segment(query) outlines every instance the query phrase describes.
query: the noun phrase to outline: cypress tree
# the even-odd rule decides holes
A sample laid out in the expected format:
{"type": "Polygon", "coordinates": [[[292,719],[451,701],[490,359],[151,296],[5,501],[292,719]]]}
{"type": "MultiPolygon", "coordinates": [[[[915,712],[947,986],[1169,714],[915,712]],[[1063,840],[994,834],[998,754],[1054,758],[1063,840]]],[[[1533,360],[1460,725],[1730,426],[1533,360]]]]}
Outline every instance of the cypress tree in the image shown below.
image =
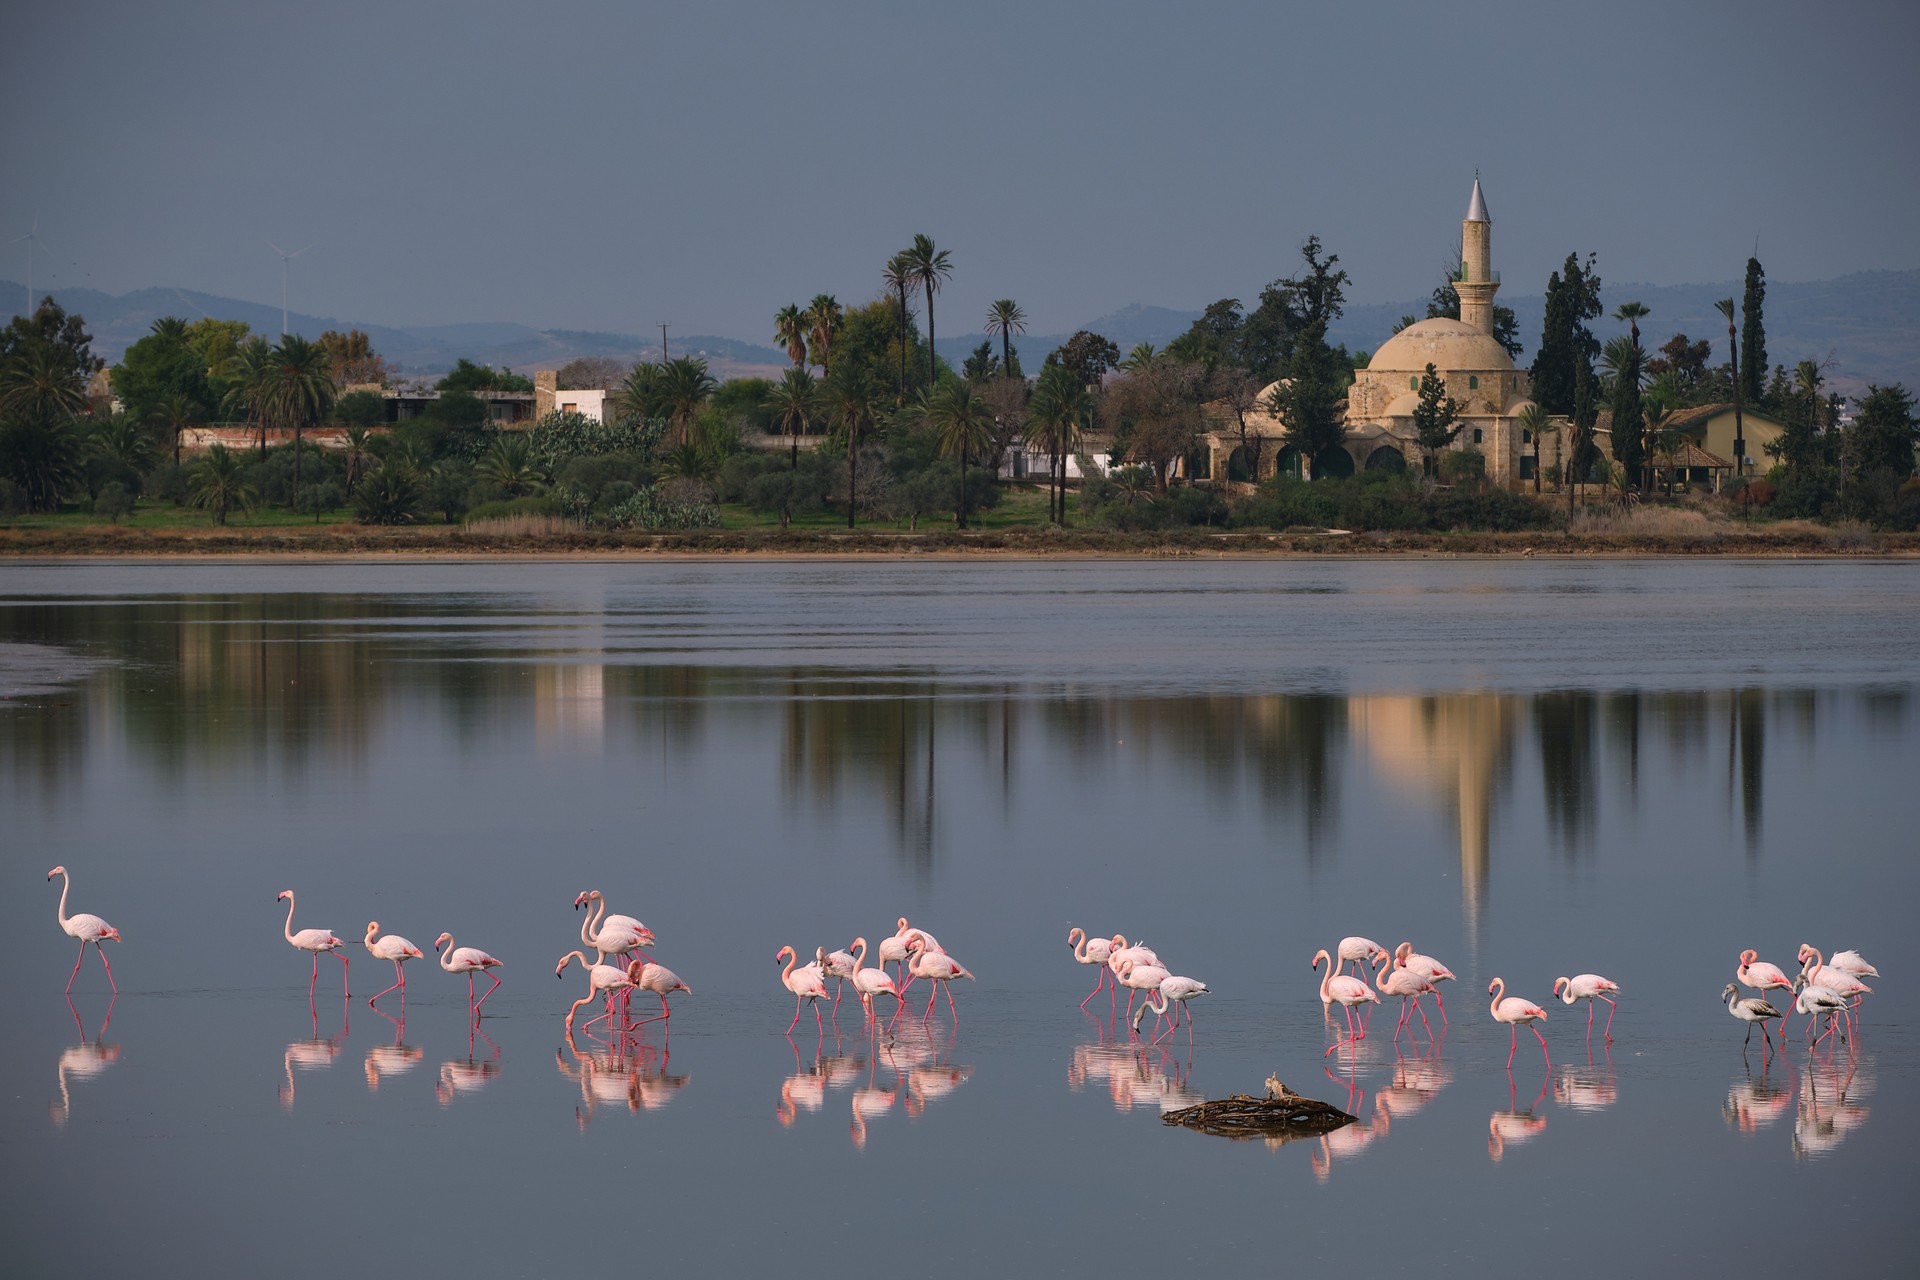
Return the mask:
{"type": "Polygon", "coordinates": [[[1576,367],[1591,363],[1601,346],[1584,323],[1601,315],[1600,279],[1594,269],[1594,255],[1589,254],[1584,266],[1575,254],[1569,254],[1562,271],[1550,276],[1541,344],[1531,369],[1533,399],[1551,413],[1568,414],[1574,408],[1576,367]]]}
{"type": "Polygon", "coordinates": [[[1437,454],[1451,445],[1463,429],[1457,418],[1460,405],[1445,393],[1444,383],[1437,375],[1435,365],[1429,362],[1420,381],[1417,404],[1412,415],[1416,442],[1426,455],[1428,475],[1437,471],[1437,454]]]}
{"type": "MultiPolygon", "coordinates": [[[[1612,415],[1611,441],[1613,457],[1637,483],[1642,479],[1646,450],[1640,382],[1642,351],[1631,339],[1614,339],[1621,344],[1611,405],[1612,415]]],[[[1611,358],[1616,350],[1610,342],[1608,350],[1611,358]]]]}
{"type": "Polygon", "coordinates": [[[1765,286],[1763,269],[1757,258],[1750,258],[1747,263],[1742,311],[1743,316],[1740,343],[1741,387],[1743,400],[1751,406],[1765,403],[1764,380],[1768,368],[1763,313],[1765,286]]]}

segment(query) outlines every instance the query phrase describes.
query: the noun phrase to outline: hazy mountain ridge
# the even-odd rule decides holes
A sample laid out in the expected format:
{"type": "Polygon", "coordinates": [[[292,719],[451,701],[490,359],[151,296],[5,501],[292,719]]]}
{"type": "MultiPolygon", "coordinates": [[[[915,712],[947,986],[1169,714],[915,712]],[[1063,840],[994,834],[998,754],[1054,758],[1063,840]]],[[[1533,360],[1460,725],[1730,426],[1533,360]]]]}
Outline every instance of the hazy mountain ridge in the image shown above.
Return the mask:
{"type": "MultiPolygon", "coordinates": [[[[1827,379],[1834,389],[1852,393],[1871,383],[1899,383],[1920,390],[1920,270],[1866,272],[1813,282],[1768,282],[1766,316],[1769,362],[1791,366],[1803,358],[1827,363],[1827,379]]],[[[511,322],[470,322],[440,325],[390,326],[293,312],[288,317],[291,329],[311,339],[327,329],[361,328],[381,354],[407,374],[440,373],[461,357],[523,372],[556,366],[577,357],[656,358],[658,335],[536,328],[511,322]]],[[[91,289],[52,289],[61,305],[86,317],[97,354],[113,363],[163,315],[245,320],[259,334],[277,334],[281,317],[277,307],[178,288],[153,287],[118,296],[91,289]]],[[[1715,363],[1725,357],[1725,322],[1712,307],[1715,300],[1743,294],[1741,281],[1678,285],[1606,284],[1602,296],[1607,309],[1634,298],[1653,310],[1641,329],[1647,347],[1656,348],[1677,332],[1712,341],[1715,363]]],[[[1202,312],[1133,303],[1078,326],[1106,335],[1124,354],[1139,341],[1162,346],[1188,329],[1202,312]]],[[[719,378],[775,374],[789,362],[781,349],[720,336],[669,334],[669,353],[702,355],[719,378]]],[[[1402,315],[1424,316],[1426,297],[1400,302],[1351,304],[1329,333],[1333,341],[1370,352],[1387,340],[1402,315]]],[[[1514,308],[1525,349],[1517,363],[1529,363],[1541,329],[1545,300],[1539,292],[1516,293],[1510,285],[1499,301],[1514,308]]],[[[1029,375],[1070,333],[1016,335],[1015,342],[1029,375]]],[[[940,336],[939,352],[957,366],[987,335],[980,331],[940,336]]],[[[22,285],[0,279],[0,298],[25,299],[22,285]]],[[[1606,319],[1595,326],[1603,340],[1625,328],[1606,319]]]]}

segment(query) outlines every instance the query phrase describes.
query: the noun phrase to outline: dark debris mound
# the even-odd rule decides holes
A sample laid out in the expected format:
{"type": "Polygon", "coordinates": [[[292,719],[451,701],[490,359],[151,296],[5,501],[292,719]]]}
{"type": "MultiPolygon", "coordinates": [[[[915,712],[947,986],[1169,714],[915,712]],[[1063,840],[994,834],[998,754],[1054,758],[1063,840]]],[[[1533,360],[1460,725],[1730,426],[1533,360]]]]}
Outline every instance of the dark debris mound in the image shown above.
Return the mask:
{"type": "Polygon", "coordinates": [[[1356,1117],[1323,1102],[1288,1093],[1261,1097],[1239,1094],[1167,1113],[1162,1118],[1165,1124],[1184,1126],[1210,1134],[1238,1139],[1316,1137],[1355,1122],[1356,1117]]]}

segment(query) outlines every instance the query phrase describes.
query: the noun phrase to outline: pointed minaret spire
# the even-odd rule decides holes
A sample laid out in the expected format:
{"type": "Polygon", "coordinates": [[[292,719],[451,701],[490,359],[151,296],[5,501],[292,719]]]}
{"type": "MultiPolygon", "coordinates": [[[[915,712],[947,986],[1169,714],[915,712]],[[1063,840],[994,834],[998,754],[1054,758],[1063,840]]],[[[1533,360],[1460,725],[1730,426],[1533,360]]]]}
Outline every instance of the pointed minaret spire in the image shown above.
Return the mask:
{"type": "Polygon", "coordinates": [[[1491,222],[1483,196],[1477,169],[1466,220],[1472,222],[1491,222]]]}
{"type": "Polygon", "coordinates": [[[1470,204],[1462,230],[1461,268],[1454,282],[1454,288],[1461,305],[1460,320],[1490,335],[1494,332],[1493,298],[1500,285],[1491,268],[1491,222],[1476,169],[1470,204]]]}

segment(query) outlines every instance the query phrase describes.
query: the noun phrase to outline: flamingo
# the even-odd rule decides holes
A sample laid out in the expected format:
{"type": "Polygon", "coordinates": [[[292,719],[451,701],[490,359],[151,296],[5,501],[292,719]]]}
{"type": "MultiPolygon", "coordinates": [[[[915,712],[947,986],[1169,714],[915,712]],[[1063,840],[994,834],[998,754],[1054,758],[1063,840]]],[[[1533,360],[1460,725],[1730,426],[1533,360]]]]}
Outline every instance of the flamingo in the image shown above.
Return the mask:
{"type": "MultiPolygon", "coordinates": [[[[1129,1014],[1133,1015],[1133,1000],[1135,992],[1157,993],[1163,980],[1171,976],[1166,968],[1157,964],[1137,960],[1131,955],[1127,955],[1120,962],[1118,969],[1118,983],[1130,987],[1129,1014]]],[[[1133,1020],[1136,1030],[1140,1019],[1136,1015],[1133,1020]]],[[[1159,1010],[1164,1014],[1166,1006],[1163,1000],[1159,1010]]],[[[1142,1010],[1148,1007],[1143,999],[1142,1010]]]]}
{"type": "Polygon", "coordinates": [[[288,912],[283,932],[287,942],[295,948],[313,953],[313,971],[310,983],[310,1001],[317,981],[317,955],[324,952],[334,953],[343,965],[343,998],[351,994],[347,987],[347,957],[338,950],[347,943],[324,928],[308,928],[296,933],[291,930],[291,922],[295,908],[295,897],[293,889],[280,891],[276,899],[288,901],[288,912]]]}
{"type": "Polygon", "coordinates": [[[1738,987],[1733,983],[1728,983],[1722,992],[1721,999],[1726,1002],[1730,1014],[1748,1024],[1746,1036],[1743,1040],[1743,1048],[1749,1043],[1753,1024],[1758,1023],[1763,1031],[1763,1040],[1771,1048],[1771,1042],[1765,1023],[1771,1019],[1780,1019],[1784,1016],[1768,1001],[1759,997],[1737,999],[1738,987]]]}
{"type": "Polygon", "coordinates": [[[855,964],[855,957],[843,949],[827,952],[821,947],[817,952],[817,961],[822,967],[823,979],[832,978],[837,980],[834,1001],[834,1011],[836,1012],[846,981],[851,978],[855,964]]]}
{"type": "Polygon", "coordinates": [[[1736,977],[1740,984],[1762,992],[1776,988],[1792,992],[1792,985],[1781,970],[1772,964],[1758,961],[1756,950],[1749,949],[1740,953],[1740,963],[1736,971],[1736,977]]]}
{"type": "Polygon", "coordinates": [[[942,952],[931,950],[923,936],[915,936],[909,940],[909,972],[913,977],[924,978],[940,985],[931,992],[928,1007],[923,1017],[930,1016],[935,998],[942,989],[946,991],[954,1021],[957,1029],[957,1013],[948,984],[953,980],[961,978],[974,981],[974,974],[942,952]]]}
{"type": "MultiPolygon", "coordinates": [[[[1325,1007],[1334,1002],[1341,1003],[1346,1014],[1349,1027],[1349,1037],[1330,1046],[1322,1056],[1328,1056],[1340,1047],[1353,1044],[1365,1036],[1364,1027],[1355,1028],[1352,1010],[1354,1006],[1370,1002],[1377,1004],[1380,998],[1363,980],[1337,973],[1331,967],[1320,983],[1320,997],[1325,1007]]],[[[1311,966],[1316,972],[1322,962],[1333,962],[1328,952],[1324,949],[1315,952],[1311,966]]]]}
{"type": "Polygon", "coordinates": [[[944,951],[937,940],[923,930],[913,930],[905,916],[897,918],[897,929],[894,936],[882,940],[877,952],[878,962],[882,969],[888,963],[893,962],[899,965],[896,980],[902,993],[911,985],[912,976],[908,971],[909,954],[908,949],[909,935],[916,932],[925,939],[930,949],[936,952],[944,951]]]}
{"type": "MultiPolygon", "coordinates": [[[[1510,1025],[1510,1053],[1507,1066],[1511,1067],[1512,1058],[1517,1047],[1517,1025],[1546,1020],[1546,1011],[1537,1005],[1520,997],[1504,997],[1505,986],[1502,978],[1496,976],[1489,985],[1488,994],[1493,997],[1490,1007],[1490,1014],[1496,1021],[1510,1025]]],[[[1551,1062],[1544,1039],[1537,1027],[1530,1027],[1542,1045],[1543,1055],[1550,1070],[1551,1062]]]]}
{"type": "Polygon", "coordinates": [[[1366,968],[1376,966],[1377,958],[1388,954],[1385,948],[1368,938],[1357,936],[1348,936],[1341,940],[1337,948],[1338,963],[1336,973],[1348,962],[1354,963],[1356,978],[1364,983],[1366,968]]]}
{"type": "Polygon", "coordinates": [[[466,973],[469,978],[469,1002],[476,1018],[480,1015],[480,1008],[501,983],[499,977],[489,972],[491,968],[500,966],[502,962],[483,951],[468,947],[455,947],[451,932],[444,932],[435,940],[436,953],[444,945],[447,949],[440,957],[439,963],[443,970],[453,973],[466,973]],[[476,1003],[473,977],[475,973],[484,973],[492,979],[493,985],[476,1003]]]}
{"type": "Polygon", "coordinates": [[[1809,982],[1803,974],[1796,982],[1795,1011],[1811,1015],[1805,1031],[1812,1045],[1834,1032],[1836,1016],[1847,1012],[1847,1000],[1840,993],[1817,982],[1809,982]],[[1819,1038],[1811,1038],[1811,1026],[1822,1013],[1827,1017],[1827,1028],[1819,1038]]]}
{"type": "Polygon", "coordinates": [[[1456,976],[1451,970],[1431,956],[1413,952],[1411,941],[1403,941],[1394,951],[1396,966],[1410,969],[1433,985],[1436,1002],[1443,1017],[1443,1030],[1449,1023],[1443,1000],[1437,984],[1443,981],[1455,980],[1456,976]]]}
{"type": "Polygon", "coordinates": [[[1070,930],[1068,942],[1076,961],[1084,965],[1101,966],[1094,990],[1080,1003],[1081,1010],[1109,981],[1112,972],[1106,967],[1112,948],[1110,940],[1103,938],[1089,938],[1082,929],[1075,927],[1070,930]]]}
{"type": "Polygon", "coordinates": [[[780,979],[787,988],[796,995],[796,1012],[787,1032],[789,1037],[800,1016],[802,1000],[813,1002],[817,1025],[823,1035],[824,1027],[820,1017],[817,1001],[826,995],[822,969],[817,961],[796,969],[797,954],[791,945],[781,947],[775,958],[777,965],[784,959],[786,963],[780,979]]]}
{"type": "Polygon", "coordinates": [[[599,913],[589,910],[588,916],[583,919],[580,936],[584,945],[594,949],[598,955],[597,963],[605,963],[608,955],[626,955],[654,945],[654,938],[650,929],[629,917],[618,917],[602,920],[599,915],[604,912],[604,900],[601,900],[599,913]]]}
{"type": "Polygon", "coordinates": [[[1585,999],[1589,1005],[1589,1019],[1587,1032],[1590,1037],[1593,1014],[1593,1000],[1606,1000],[1610,1007],[1609,1019],[1603,1034],[1606,1041],[1611,1042],[1610,1026],[1617,1004],[1610,996],[1618,993],[1620,989],[1617,984],[1597,974],[1584,973],[1571,977],[1557,977],[1554,983],[1554,994],[1560,997],[1565,1004],[1571,1006],[1576,1000],[1585,999]]]}
{"type": "Polygon", "coordinates": [[[1809,982],[1829,989],[1857,1004],[1858,998],[1873,992],[1856,975],[1822,960],[1821,953],[1809,944],[1802,944],[1798,953],[1802,974],[1809,982]]]}
{"type": "MultiPolygon", "coordinates": [[[[1173,1021],[1164,1034],[1170,1037],[1179,1024],[1179,1016],[1187,1001],[1201,995],[1210,994],[1210,989],[1202,982],[1185,976],[1169,976],[1161,980],[1156,991],[1150,993],[1135,1016],[1134,1026],[1137,1032],[1139,1021],[1151,1004],[1157,1015],[1166,1015],[1170,1002],[1173,1007],[1173,1021]],[[1158,1004],[1152,1005],[1157,998],[1158,1004]]],[[[1188,1008],[1186,1012],[1191,1047],[1192,1041],[1192,1013],[1188,1008]]],[[[1154,1041],[1160,1038],[1157,1034],[1154,1041]]]]}
{"type": "Polygon", "coordinates": [[[1880,977],[1878,970],[1864,959],[1857,950],[1843,950],[1833,954],[1827,962],[1829,966],[1857,977],[1880,977]]]}
{"type": "Polygon", "coordinates": [[[668,993],[677,990],[692,994],[691,989],[672,971],[653,962],[635,959],[628,967],[627,974],[632,989],[650,991],[659,996],[663,1012],[656,1018],[641,1019],[641,1023],[670,1019],[670,1009],[666,997],[668,993]]]}
{"type": "MultiPolygon", "coordinates": [[[[1141,943],[1129,944],[1123,935],[1115,934],[1109,945],[1108,966],[1115,979],[1120,979],[1125,965],[1129,963],[1157,968],[1170,973],[1155,952],[1141,943]]],[[[1133,1011],[1133,992],[1129,991],[1129,1016],[1133,1011]]]]}
{"type": "Polygon", "coordinates": [[[113,977],[110,965],[100,944],[104,940],[122,941],[119,930],[99,917],[88,913],[79,913],[70,917],[65,913],[70,881],[67,870],[63,865],[54,868],[47,873],[48,882],[56,875],[63,877],[63,888],[56,914],[57,922],[66,934],[81,941],[75,965],[66,988],[69,994],[84,957],[85,946],[90,943],[95,946],[105,967],[113,993],[117,996],[117,984],[113,977]]]}
{"type": "Polygon", "coordinates": [[[397,988],[401,989],[403,1003],[405,994],[405,981],[401,966],[406,960],[423,957],[423,953],[402,936],[390,934],[376,939],[381,927],[376,920],[368,924],[363,942],[367,949],[375,958],[389,960],[395,964],[396,982],[369,999],[368,1003],[372,1005],[382,996],[397,988]]]}
{"type": "Polygon", "coordinates": [[[1410,1010],[1419,1010],[1431,1042],[1433,1035],[1430,1024],[1419,1001],[1419,997],[1434,990],[1432,983],[1410,967],[1400,967],[1391,963],[1391,957],[1383,951],[1376,967],[1376,985],[1384,995],[1399,997],[1402,1001],[1402,1011],[1396,1027],[1395,1042],[1403,1028],[1407,1027],[1410,1010]]]}
{"type": "Polygon", "coordinates": [[[852,950],[855,960],[851,980],[870,1020],[875,1016],[873,1001],[878,995],[893,995],[897,1002],[896,1015],[904,1003],[893,979],[881,968],[865,968],[864,963],[868,945],[865,936],[859,936],[852,942],[852,950]]]}
{"type": "Polygon", "coordinates": [[[565,1020],[567,1031],[571,1033],[574,1019],[581,1006],[604,995],[607,1005],[607,1012],[583,1025],[589,1026],[602,1017],[611,1018],[613,1007],[613,992],[627,990],[632,985],[628,970],[602,963],[591,963],[582,952],[575,950],[563,956],[555,969],[556,978],[562,977],[567,966],[577,959],[587,971],[589,978],[589,993],[571,1006],[565,1020]]]}
{"type": "Polygon", "coordinates": [[[592,903],[599,903],[597,913],[589,906],[589,915],[598,929],[611,926],[638,934],[645,938],[647,947],[655,944],[651,929],[635,918],[620,914],[606,914],[603,894],[598,889],[586,891],[576,897],[576,909],[592,903]]]}

